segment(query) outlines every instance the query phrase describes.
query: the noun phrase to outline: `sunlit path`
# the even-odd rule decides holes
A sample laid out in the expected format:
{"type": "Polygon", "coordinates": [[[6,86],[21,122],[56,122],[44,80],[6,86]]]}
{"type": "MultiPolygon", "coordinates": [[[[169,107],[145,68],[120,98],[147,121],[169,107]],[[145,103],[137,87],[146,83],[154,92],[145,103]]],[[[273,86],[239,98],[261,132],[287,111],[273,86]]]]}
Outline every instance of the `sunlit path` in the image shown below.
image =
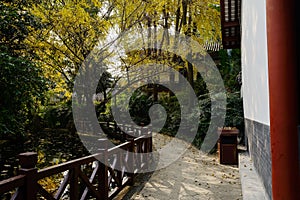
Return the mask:
{"type": "MultiPolygon", "coordinates": [[[[199,199],[242,199],[242,193],[238,168],[230,166],[220,165],[216,155],[205,155],[194,147],[189,147],[187,151],[175,162],[163,169],[154,172],[148,180],[143,180],[143,177],[135,183],[133,189],[122,199],[137,199],[141,200],[146,199],[184,199],[188,200],[199,199]]],[[[156,149],[160,148],[169,141],[170,141],[171,137],[159,134],[153,136],[154,144],[154,148],[156,149]]],[[[170,152],[171,155],[174,152],[170,152]]]]}

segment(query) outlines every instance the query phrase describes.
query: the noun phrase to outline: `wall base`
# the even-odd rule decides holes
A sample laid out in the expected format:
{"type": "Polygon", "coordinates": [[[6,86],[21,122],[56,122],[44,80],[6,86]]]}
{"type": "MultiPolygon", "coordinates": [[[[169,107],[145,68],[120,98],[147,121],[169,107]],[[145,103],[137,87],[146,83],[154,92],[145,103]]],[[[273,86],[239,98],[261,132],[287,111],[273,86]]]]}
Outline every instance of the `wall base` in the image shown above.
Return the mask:
{"type": "Polygon", "coordinates": [[[245,119],[245,133],[248,145],[248,149],[255,168],[262,182],[267,194],[268,198],[271,199],[272,195],[272,165],[271,158],[270,135],[270,128],[269,126],[249,119],[245,119]]]}

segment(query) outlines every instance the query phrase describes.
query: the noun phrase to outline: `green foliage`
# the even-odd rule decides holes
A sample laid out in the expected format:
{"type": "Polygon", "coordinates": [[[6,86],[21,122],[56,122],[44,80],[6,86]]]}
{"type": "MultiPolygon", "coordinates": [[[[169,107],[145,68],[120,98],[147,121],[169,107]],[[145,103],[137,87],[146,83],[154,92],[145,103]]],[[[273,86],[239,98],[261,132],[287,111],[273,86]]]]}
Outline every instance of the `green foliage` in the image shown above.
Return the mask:
{"type": "MultiPolygon", "coordinates": [[[[43,98],[46,82],[43,76],[51,80],[53,84],[49,86],[47,106],[42,108],[42,116],[47,126],[54,128],[63,128],[72,118],[70,102],[74,79],[82,63],[93,49],[97,46],[99,40],[105,41],[106,37],[114,30],[117,35],[130,28],[141,27],[147,28],[149,22],[152,27],[156,24],[158,29],[167,28],[164,41],[156,41],[160,45],[164,45],[172,31],[170,27],[183,34],[189,35],[195,40],[202,44],[206,41],[220,41],[220,21],[219,2],[215,0],[191,1],[180,0],[146,1],[130,1],[116,0],[112,1],[84,0],[53,1],[43,0],[39,1],[25,0],[11,1],[7,0],[0,3],[0,20],[1,77],[1,88],[3,85],[3,93],[0,100],[1,110],[0,130],[8,132],[15,129],[7,125],[4,121],[14,122],[14,126],[19,126],[17,121],[24,125],[34,110],[33,105],[39,106],[38,100],[43,98]],[[13,96],[15,100],[9,101],[13,96]],[[10,115],[6,113],[14,113],[10,115]]],[[[220,51],[221,63],[219,68],[224,79],[226,88],[230,94],[238,91],[240,86],[236,81],[236,77],[240,70],[239,52],[235,49],[230,57],[225,51],[220,51]]],[[[113,97],[109,90],[114,84],[113,76],[106,71],[100,79],[96,93],[101,93],[104,98],[96,103],[97,116],[101,120],[112,120],[109,101],[113,97]]],[[[130,100],[129,110],[136,123],[145,123],[149,122],[148,110],[154,103],[151,95],[138,90],[130,100]]],[[[210,102],[205,84],[198,74],[198,79],[194,84],[196,93],[202,103],[201,107],[202,113],[198,132],[200,138],[204,136],[210,120],[210,102]]],[[[165,108],[167,112],[167,121],[164,130],[173,136],[176,132],[180,123],[180,107],[176,98],[172,97],[163,97],[159,101],[165,108]]],[[[139,67],[135,64],[141,61],[129,53],[122,60],[122,64],[118,67],[122,68],[139,67]]],[[[187,67],[187,62],[172,62],[172,58],[165,58],[161,63],[166,63],[175,69],[179,67],[187,67]]],[[[226,123],[234,125],[239,121],[233,117],[238,112],[230,112],[226,123]]],[[[233,95],[232,103],[239,103],[238,99],[233,95]]],[[[141,64],[152,62],[151,58],[147,58],[141,64]]],[[[192,118],[196,113],[192,113],[186,118],[192,118]]],[[[141,54],[130,52],[136,55],[141,54]]]]}
{"type": "Polygon", "coordinates": [[[21,53],[19,52],[26,53],[27,57],[31,53],[25,51],[27,47],[23,42],[29,34],[30,29],[36,29],[40,27],[40,24],[36,21],[34,17],[25,10],[23,8],[21,4],[14,4],[18,2],[12,1],[6,1],[10,3],[5,3],[5,0],[0,3],[0,50],[8,53],[11,55],[15,55],[21,53]]]}
{"type": "Polygon", "coordinates": [[[237,127],[240,131],[240,135],[243,139],[244,125],[243,102],[240,92],[241,84],[241,49],[234,49],[228,52],[225,50],[221,50],[219,53],[221,63],[219,67],[220,72],[222,76],[227,93],[227,106],[225,124],[224,126],[231,127],[237,127]]]}
{"type": "Polygon", "coordinates": [[[223,79],[226,90],[231,93],[237,92],[241,91],[240,90],[241,85],[238,79],[240,75],[241,69],[241,53],[240,49],[234,49],[230,51],[224,50],[220,50],[219,54],[220,60],[220,66],[218,66],[223,79]]]}
{"type": "Polygon", "coordinates": [[[225,126],[230,127],[235,127],[239,129],[242,133],[244,130],[244,121],[243,104],[243,100],[240,96],[240,93],[238,92],[234,93],[228,93],[227,98],[227,109],[226,113],[225,126]]]}
{"type": "Polygon", "coordinates": [[[181,120],[180,121],[181,115],[181,111],[180,107],[179,102],[176,96],[169,96],[171,97],[166,96],[162,96],[159,100],[159,102],[158,103],[162,105],[165,109],[167,114],[167,118],[164,126],[161,132],[162,132],[169,135],[175,136],[179,128],[181,120]]]}
{"type": "Polygon", "coordinates": [[[69,125],[72,125],[70,124],[73,120],[73,118],[71,109],[71,105],[70,101],[66,103],[64,103],[53,105],[47,105],[46,110],[45,109],[43,118],[44,120],[44,126],[55,129],[56,128],[66,128],[68,124],[69,125]]]}
{"type": "Polygon", "coordinates": [[[0,55],[0,92],[0,111],[1,113],[0,118],[0,122],[1,126],[0,131],[5,134],[19,134],[23,132],[26,124],[28,123],[28,119],[35,111],[37,105],[37,100],[42,100],[43,96],[43,93],[46,89],[46,80],[40,76],[40,70],[32,63],[24,58],[18,57],[13,57],[3,51],[0,55]]]}
{"type": "Polygon", "coordinates": [[[32,62],[30,57],[26,55],[23,51],[26,46],[23,42],[28,33],[29,27],[32,27],[36,25],[33,21],[33,17],[27,13],[8,4],[1,2],[0,5],[0,51],[0,102],[0,137],[17,136],[24,134],[25,129],[37,108],[38,102],[43,100],[43,93],[46,89],[47,80],[42,77],[41,70],[36,64],[32,62]]]}
{"type": "Polygon", "coordinates": [[[145,93],[140,89],[137,89],[133,94],[130,99],[129,106],[129,112],[133,120],[136,124],[142,124],[140,123],[148,124],[150,123],[150,119],[148,115],[148,112],[150,108],[154,103],[152,97],[153,96],[148,95],[145,93]]]}
{"type": "Polygon", "coordinates": [[[209,127],[211,120],[211,102],[208,94],[205,94],[198,96],[199,102],[198,100],[200,108],[198,109],[201,111],[200,115],[200,119],[197,133],[193,142],[193,143],[196,147],[200,147],[205,137],[209,127]]]}

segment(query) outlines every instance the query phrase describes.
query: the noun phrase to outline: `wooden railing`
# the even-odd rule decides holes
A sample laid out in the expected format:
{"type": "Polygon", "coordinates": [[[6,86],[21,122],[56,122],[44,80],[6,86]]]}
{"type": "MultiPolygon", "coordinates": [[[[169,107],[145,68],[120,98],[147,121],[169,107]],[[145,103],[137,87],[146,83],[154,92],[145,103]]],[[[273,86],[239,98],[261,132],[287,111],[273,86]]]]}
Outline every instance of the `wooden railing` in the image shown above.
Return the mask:
{"type": "Polygon", "coordinates": [[[23,153],[19,155],[19,162],[20,164],[19,175],[9,179],[0,182],[0,195],[12,191],[16,191],[12,194],[11,199],[16,200],[22,199],[27,200],[31,200],[39,198],[50,200],[56,200],[62,198],[64,194],[68,193],[68,198],[72,200],[95,198],[101,200],[113,199],[124,187],[133,183],[135,174],[146,169],[151,159],[151,154],[146,154],[152,151],[152,139],[150,131],[140,128],[139,132],[141,136],[136,138],[132,137],[128,137],[126,142],[112,148],[99,150],[99,153],[60,164],[39,170],[35,167],[37,163],[37,153],[33,152],[23,153]],[[64,177],[55,193],[51,193],[42,187],[39,181],[45,178],[64,173],[64,177]],[[141,134],[144,130],[147,134],[141,134]],[[86,173],[89,169],[90,173],[86,173]]]}

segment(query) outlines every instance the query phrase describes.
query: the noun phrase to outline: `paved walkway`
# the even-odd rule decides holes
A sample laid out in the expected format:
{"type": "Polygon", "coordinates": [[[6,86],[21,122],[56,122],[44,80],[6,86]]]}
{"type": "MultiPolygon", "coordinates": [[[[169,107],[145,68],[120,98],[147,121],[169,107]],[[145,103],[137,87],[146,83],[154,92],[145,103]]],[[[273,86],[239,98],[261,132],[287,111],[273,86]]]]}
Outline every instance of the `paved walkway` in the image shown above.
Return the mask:
{"type": "Polygon", "coordinates": [[[241,177],[243,198],[245,200],[269,200],[269,198],[265,191],[262,183],[258,176],[258,175],[254,167],[250,157],[248,153],[241,153],[243,154],[239,154],[239,168],[241,177]]]}
{"type": "MultiPolygon", "coordinates": [[[[176,199],[185,200],[195,200],[216,199],[233,200],[242,199],[242,194],[238,166],[232,166],[220,165],[217,155],[205,155],[195,148],[191,146],[178,160],[167,167],[163,169],[156,171],[152,174],[145,175],[138,179],[133,188],[121,199],[152,200],[163,200],[167,199],[178,200],[176,199]]],[[[157,134],[154,137],[154,149],[159,149],[172,139],[168,136],[157,134]]],[[[172,157],[172,152],[170,152],[170,157],[172,157]]]]}

